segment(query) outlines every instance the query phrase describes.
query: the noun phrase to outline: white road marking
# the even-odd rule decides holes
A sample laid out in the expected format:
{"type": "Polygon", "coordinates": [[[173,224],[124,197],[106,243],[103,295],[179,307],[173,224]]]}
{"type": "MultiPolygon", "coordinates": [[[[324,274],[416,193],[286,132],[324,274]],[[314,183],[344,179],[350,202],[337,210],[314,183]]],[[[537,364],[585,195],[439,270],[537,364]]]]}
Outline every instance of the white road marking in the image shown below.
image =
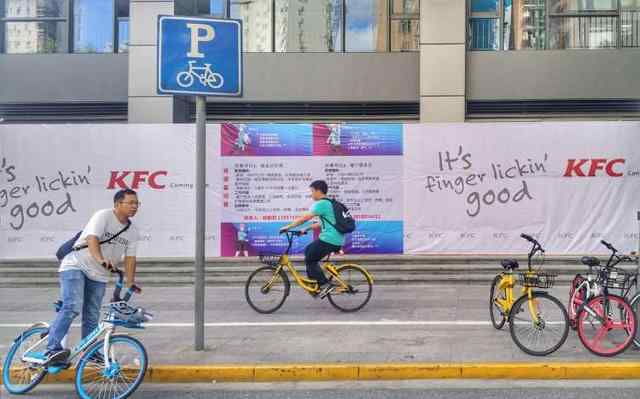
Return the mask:
{"type": "MultiPolygon", "coordinates": [[[[389,320],[381,320],[377,321],[306,321],[284,322],[227,322],[205,323],[205,327],[294,327],[317,326],[488,326],[492,324],[488,321],[469,321],[465,320],[441,321],[411,321],[389,320]]],[[[147,323],[144,327],[157,328],[170,328],[193,327],[194,323],[147,323]]],[[[0,324],[0,328],[27,328],[33,324],[8,324],[0,324]]],[[[74,324],[73,327],[79,327],[79,324],[74,324]]]]}

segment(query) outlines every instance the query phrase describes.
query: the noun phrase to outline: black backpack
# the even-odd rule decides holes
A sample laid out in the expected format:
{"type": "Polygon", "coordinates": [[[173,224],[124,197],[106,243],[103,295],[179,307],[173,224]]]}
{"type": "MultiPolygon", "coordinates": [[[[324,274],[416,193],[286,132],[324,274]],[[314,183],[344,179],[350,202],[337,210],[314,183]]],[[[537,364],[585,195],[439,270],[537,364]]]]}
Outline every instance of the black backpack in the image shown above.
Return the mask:
{"type": "Polygon", "coordinates": [[[356,223],[350,212],[346,206],[337,200],[328,198],[324,198],[332,203],[334,215],[336,222],[335,224],[331,223],[330,221],[323,217],[320,218],[333,226],[336,230],[342,234],[347,234],[351,233],[356,230],[356,223]]]}

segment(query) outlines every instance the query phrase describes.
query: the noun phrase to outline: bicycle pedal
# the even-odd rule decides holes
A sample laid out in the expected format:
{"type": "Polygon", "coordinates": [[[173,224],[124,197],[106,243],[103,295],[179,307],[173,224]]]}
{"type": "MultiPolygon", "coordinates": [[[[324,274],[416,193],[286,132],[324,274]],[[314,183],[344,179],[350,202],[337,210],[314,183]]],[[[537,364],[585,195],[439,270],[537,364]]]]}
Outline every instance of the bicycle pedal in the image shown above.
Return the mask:
{"type": "Polygon", "coordinates": [[[48,373],[53,374],[55,374],[54,375],[59,373],[63,370],[69,369],[72,365],[70,363],[67,363],[63,364],[49,365],[47,368],[48,373]]]}

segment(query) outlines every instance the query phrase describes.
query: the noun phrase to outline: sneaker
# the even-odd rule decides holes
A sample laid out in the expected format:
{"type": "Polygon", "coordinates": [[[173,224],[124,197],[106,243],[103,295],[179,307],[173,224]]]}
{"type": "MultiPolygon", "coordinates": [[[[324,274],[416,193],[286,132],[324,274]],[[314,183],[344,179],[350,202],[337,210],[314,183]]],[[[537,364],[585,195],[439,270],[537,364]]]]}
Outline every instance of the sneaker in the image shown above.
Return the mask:
{"type": "Polygon", "coordinates": [[[331,294],[336,288],[335,284],[330,283],[326,283],[320,287],[320,291],[317,295],[320,299],[324,299],[327,295],[331,294]]]}
{"type": "Polygon", "coordinates": [[[48,351],[45,355],[45,359],[43,363],[45,365],[61,365],[65,364],[70,354],[70,350],[65,349],[63,350],[56,350],[48,351]]]}

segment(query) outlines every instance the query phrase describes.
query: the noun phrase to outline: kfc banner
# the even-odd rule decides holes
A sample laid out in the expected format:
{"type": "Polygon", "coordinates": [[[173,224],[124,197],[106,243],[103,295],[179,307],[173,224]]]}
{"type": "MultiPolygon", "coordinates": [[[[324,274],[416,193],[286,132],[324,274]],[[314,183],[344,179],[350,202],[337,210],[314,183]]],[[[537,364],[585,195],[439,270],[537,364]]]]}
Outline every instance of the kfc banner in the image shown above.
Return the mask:
{"type": "Polygon", "coordinates": [[[592,122],[572,122],[568,123],[521,123],[405,125],[405,251],[409,253],[430,252],[524,252],[529,245],[518,236],[524,232],[534,235],[549,252],[578,254],[607,251],[599,242],[606,239],[622,250],[632,251],[638,247],[638,225],[636,214],[640,207],[640,152],[636,149],[640,138],[640,123],[592,122]]]}
{"type": "MultiPolygon", "coordinates": [[[[638,248],[638,224],[636,215],[640,207],[640,155],[634,149],[640,135],[639,122],[552,122],[546,123],[432,124],[228,124],[207,126],[208,233],[207,256],[252,256],[263,252],[281,252],[284,242],[277,229],[310,209],[309,183],[317,178],[327,180],[332,195],[347,205],[358,221],[357,231],[347,237],[344,253],[357,254],[440,253],[481,253],[524,252],[529,248],[518,236],[524,231],[537,237],[550,253],[574,254],[607,253],[599,243],[604,238],[626,252],[638,248]]],[[[52,258],[58,246],[83,228],[94,211],[111,207],[114,191],[127,187],[138,190],[142,206],[134,221],[141,231],[139,257],[193,257],[194,216],[195,129],[192,125],[101,124],[97,125],[0,125],[0,259],[52,258]]],[[[293,248],[299,254],[313,237],[305,236],[293,248]]]]}
{"type": "MultiPolygon", "coordinates": [[[[192,257],[194,245],[194,206],[195,128],[188,125],[137,125],[131,124],[65,125],[0,125],[0,258],[52,258],[58,246],[81,230],[95,211],[113,207],[112,197],[117,190],[128,187],[137,191],[142,206],[134,220],[141,233],[138,255],[144,257],[192,257]]],[[[213,182],[217,182],[215,174],[210,172],[208,179],[212,183],[209,188],[207,248],[209,256],[217,256],[219,252],[218,218],[217,205],[218,199],[213,182]]],[[[210,137],[219,138],[219,125],[208,125],[207,130],[210,137]]],[[[218,170],[218,157],[208,156],[208,170],[218,170]]],[[[208,143],[212,156],[220,144],[211,138],[208,143]]]]}

